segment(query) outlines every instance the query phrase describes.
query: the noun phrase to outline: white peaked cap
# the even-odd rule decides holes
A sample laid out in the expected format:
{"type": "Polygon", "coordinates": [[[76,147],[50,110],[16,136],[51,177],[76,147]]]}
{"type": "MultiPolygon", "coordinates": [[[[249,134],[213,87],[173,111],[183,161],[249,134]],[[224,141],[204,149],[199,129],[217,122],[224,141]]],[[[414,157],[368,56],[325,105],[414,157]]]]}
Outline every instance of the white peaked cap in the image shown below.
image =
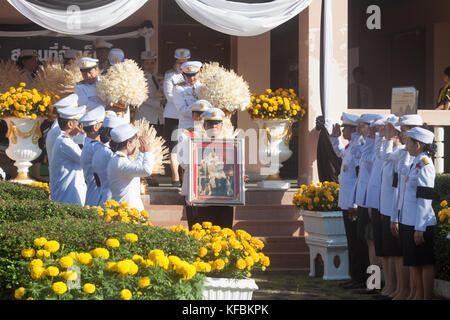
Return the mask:
{"type": "Polygon", "coordinates": [[[126,123],[118,126],[111,130],[111,138],[114,142],[118,143],[123,142],[131,138],[136,135],[139,131],[137,128],[128,123],[126,123]]]}
{"type": "Polygon", "coordinates": [[[179,59],[190,59],[191,57],[191,53],[189,49],[181,48],[177,49],[176,49],[174,54],[174,58],[179,59]]]}
{"type": "Polygon", "coordinates": [[[419,127],[415,127],[410,130],[406,132],[406,134],[415,140],[426,144],[432,144],[434,139],[434,133],[426,129],[419,127]]]}
{"type": "Polygon", "coordinates": [[[202,118],[205,120],[222,120],[226,118],[225,114],[221,109],[217,108],[211,108],[201,114],[201,118],[202,118]]]}
{"type": "Polygon", "coordinates": [[[423,121],[420,115],[416,114],[407,114],[409,115],[404,115],[400,118],[399,122],[401,126],[421,126],[423,125],[423,121]]]}
{"type": "Polygon", "coordinates": [[[65,119],[71,120],[74,119],[78,120],[79,119],[83,116],[86,110],[86,106],[82,106],[78,107],[70,107],[62,108],[58,109],[58,113],[60,118],[65,119]]]}
{"type": "Polygon", "coordinates": [[[92,109],[84,114],[82,118],[79,119],[79,122],[83,124],[83,126],[90,126],[103,121],[105,117],[105,109],[103,106],[99,106],[93,109],[92,109]]]}
{"type": "Polygon", "coordinates": [[[152,51],[142,51],[141,54],[141,60],[152,60],[157,59],[157,55],[156,52],[152,51]]]}
{"type": "Polygon", "coordinates": [[[114,112],[114,115],[111,114],[106,116],[103,122],[103,127],[112,128],[112,129],[117,127],[123,124],[127,124],[127,120],[123,118],[119,117],[116,116],[114,112]]]}
{"type": "Polygon", "coordinates": [[[111,65],[115,65],[116,63],[123,62],[125,57],[125,55],[122,49],[116,48],[114,48],[110,50],[108,57],[108,59],[111,65]]]}
{"type": "Polygon", "coordinates": [[[57,109],[69,107],[77,107],[78,105],[78,95],[74,93],[73,93],[59,100],[53,104],[53,107],[57,108],[57,109]]]}
{"type": "Polygon", "coordinates": [[[81,70],[88,69],[90,69],[96,66],[99,60],[94,58],[86,57],[81,57],[79,61],[79,66],[81,70]]]}
{"type": "Polygon", "coordinates": [[[345,112],[343,112],[341,117],[342,123],[342,125],[357,126],[357,122],[359,118],[357,115],[350,114],[345,112]]]}
{"type": "Polygon", "coordinates": [[[206,100],[197,100],[197,101],[190,105],[191,110],[193,111],[202,112],[206,111],[211,108],[212,108],[212,106],[210,102],[206,100]]]}

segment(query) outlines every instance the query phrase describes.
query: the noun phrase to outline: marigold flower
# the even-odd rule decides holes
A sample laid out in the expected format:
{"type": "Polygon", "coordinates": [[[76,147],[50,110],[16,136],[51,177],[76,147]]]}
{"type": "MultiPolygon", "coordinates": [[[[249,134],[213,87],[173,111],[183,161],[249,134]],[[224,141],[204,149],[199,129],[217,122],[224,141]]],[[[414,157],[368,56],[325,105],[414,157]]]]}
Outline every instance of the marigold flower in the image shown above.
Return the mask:
{"type": "Polygon", "coordinates": [[[138,240],[138,236],[135,234],[131,233],[127,233],[125,236],[125,239],[128,241],[133,242],[137,242],[138,240]]]}
{"type": "Polygon", "coordinates": [[[448,206],[446,205],[448,204],[446,200],[443,200],[440,204],[441,208],[442,207],[448,206]]]}
{"type": "Polygon", "coordinates": [[[115,248],[120,246],[120,244],[119,240],[115,239],[111,238],[113,239],[109,239],[106,241],[106,245],[110,247],[115,248]]]}
{"type": "Polygon", "coordinates": [[[89,253],[79,253],[77,258],[79,262],[85,265],[87,265],[91,263],[92,261],[92,255],[89,253]]]}
{"type": "Polygon", "coordinates": [[[49,266],[46,270],[47,275],[48,275],[52,277],[58,276],[59,274],[59,269],[55,266],[49,266]]]}
{"type": "Polygon", "coordinates": [[[14,294],[14,298],[19,300],[23,298],[22,297],[26,294],[26,289],[23,287],[19,287],[21,288],[16,289],[14,294]]]}
{"type": "Polygon", "coordinates": [[[243,259],[238,259],[236,263],[236,267],[241,270],[245,269],[247,266],[246,261],[243,259]]]}
{"type": "Polygon", "coordinates": [[[60,259],[59,263],[62,268],[68,268],[73,265],[74,262],[73,261],[72,257],[68,256],[65,256],[60,259]]]}
{"type": "Polygon", "coordinates": [[[144,277],[138,280],[138,284],[139,288],[143,289],[144,288],[150,285],[150,278],[148,277],[144,277]]]}
{"type": "Polygon", "coordinates": [[[63,282],[54,282],[52,286],[53,291],[57,294],[60,295],[64,294],[67,290],[67,287],[65,283],[63,282]]]}
{"type": "Polygon", "coordinates": [[[42,238],[38,238],[34,239],[34,245],[38,247],[44,246],[47,242],[47,239],[44,237],[40,237],[42,238]]]}
{"type": "Polygon", "coordinates": [[[52,253],[59,251],[60,245],[57,241],[51,240],[52,241],[47,241],[44,246],[44,249],[49,252],[52,253]]]}
{"type": "Polygon", "coordinates": [[[132,294],[130,290],[126,289],[122,289],[124,290],[121,290],[120,297],[124,300],[130,300],[132,298],[132,294]]]}
{"type": "Polygon", "coordinates": [[[85,283],[83,287],[83,291],[88,294],[91,294],[95,292],[96,288],[94,284],[90,283],[85,283]]]}
{"type": "Polygon", "coordinates": [[[31,248],[27,248],[29,249],[23,249],[21,252],[22,257],[26,258],[30,258],[35,256],[35,250],[31,248]]]}

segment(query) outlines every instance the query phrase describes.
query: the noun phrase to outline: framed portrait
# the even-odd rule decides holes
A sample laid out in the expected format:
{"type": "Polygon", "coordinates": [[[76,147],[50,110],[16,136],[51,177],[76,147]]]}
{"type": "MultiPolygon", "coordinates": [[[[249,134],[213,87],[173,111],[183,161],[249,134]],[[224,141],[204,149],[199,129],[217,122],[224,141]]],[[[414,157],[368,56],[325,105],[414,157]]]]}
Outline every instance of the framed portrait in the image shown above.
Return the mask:
{"type": "Polygon", "coordinates": [[[189,140],[189,186],[188,201],[195,205],[204,206],[210,205],[219,206],[234,206],[245,205],[244,167],[245,169],[244,139],[216,140],[194,139],[189,140]]]}

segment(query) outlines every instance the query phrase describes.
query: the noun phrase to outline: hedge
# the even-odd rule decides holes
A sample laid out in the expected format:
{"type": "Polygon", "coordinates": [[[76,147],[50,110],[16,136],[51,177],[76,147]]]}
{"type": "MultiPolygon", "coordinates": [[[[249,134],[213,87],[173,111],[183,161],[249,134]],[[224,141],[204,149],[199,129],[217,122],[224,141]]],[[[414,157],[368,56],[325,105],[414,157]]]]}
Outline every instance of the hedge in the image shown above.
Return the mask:
{"type": "Polygon", "coordinates": [[[447,239],[447,236],[450,232],[450,224],[446,222],[439,222],[437,215],[440,210],[440,204],[442,200],[447,200],[450,204],[450,174],[440,174],[436,176],[435,183],[435,195],[433,201],[433,207],[437,218],[438,224],[435,230],[435,251],[436,261],[435,268],[436,272],[435,277],[442,280],[450,281],[450,240],[447,239]]]}
{"type": "Polygon", "coordinates": [[[86,219],[99,219],[97,211],[94,209],[88,209],[84,208],[79,205],[58,203],[47,199],[48,200],[4,200],[0,201],[0,223],[5,222],[14,222],[26,220],[27,221],[43,219],[50,217],[74,217],[86,219]]]}
{"type": "Polygon", "coordinates": [[[49,195],[46,189],[38,187],[5,181],[0,179],[0,199],[5,200],[10,200],[14,199],[21,200],[49,200],[49,195]]]}
{"type": "MultiPolygon", "coordinates": [[[[55,216],[37,220],[27,220],[16,222],[5,222],[0,224],[0,286],[1,290],[0,299],[13,299],[13,289],[23,285],[19,272],[21,256],[21,250],[33,246],[33,239],[43,236],[49,240],[55,240],[68,248],[77,248],[77,252],[89,251],[98,247],[105,247],[105,243],[108,238],[122,239],[126,233],[133,233],[139,236],[139,245],[134,247],[133,254],[147,256],[148,252],[154,249],[160,249],[169,255],[175,255],[191,263],[195,261],[200,245],[199,241],[182,233],[175,232],[157,227],[153,227],[130,224],[119,222],[108,222],[98,219],[84,219],[68,216],[55,216]]],[[[199,283],[194,282],[191,283],[194,292],[188,298],[199,295],[199,283]]],[[[181,298],[172,295],[169,287],[164,299],[181,298]]]]}

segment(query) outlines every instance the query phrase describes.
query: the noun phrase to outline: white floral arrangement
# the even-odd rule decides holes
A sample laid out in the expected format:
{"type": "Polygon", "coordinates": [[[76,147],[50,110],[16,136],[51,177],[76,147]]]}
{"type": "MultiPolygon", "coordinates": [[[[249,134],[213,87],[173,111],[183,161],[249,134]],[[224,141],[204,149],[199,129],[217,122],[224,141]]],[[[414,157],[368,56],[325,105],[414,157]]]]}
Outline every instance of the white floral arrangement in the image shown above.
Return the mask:
{"type": "Polygon", "coordinates": [[[251,104],[251,96],[248,84],[242,77],[237,75],[233,70],[228,70],[220,66],[218,62],[204,63],[200,75],[200,81],[204,84],[199,91],[199,99],[203,99],[209,101],[214,107],[222,109],[228,116],[238,110],[243,111],[251,104]]]}
{"type": "Polygon", "coordinates": [[[107,105],[120,105],[124,107],[131,106],[138,107],[148,99],[148,85],[147,80],[143,71],[134,60],[126,59],[122,62],[118,63],[113,66],[109,67],[105,76],[101,77],[97,84],[97,92],[100,98],[107,103],[107,105]]]}
{"type": "Polygon", "coordinates": [[[6,92],[10,90],[10,87],[19,87],[21,82],[24,82],[25,80],[24,72],[17,67],[16,63],[10,60],[5,61],[0,61],[0,92],[6,92]]]}

